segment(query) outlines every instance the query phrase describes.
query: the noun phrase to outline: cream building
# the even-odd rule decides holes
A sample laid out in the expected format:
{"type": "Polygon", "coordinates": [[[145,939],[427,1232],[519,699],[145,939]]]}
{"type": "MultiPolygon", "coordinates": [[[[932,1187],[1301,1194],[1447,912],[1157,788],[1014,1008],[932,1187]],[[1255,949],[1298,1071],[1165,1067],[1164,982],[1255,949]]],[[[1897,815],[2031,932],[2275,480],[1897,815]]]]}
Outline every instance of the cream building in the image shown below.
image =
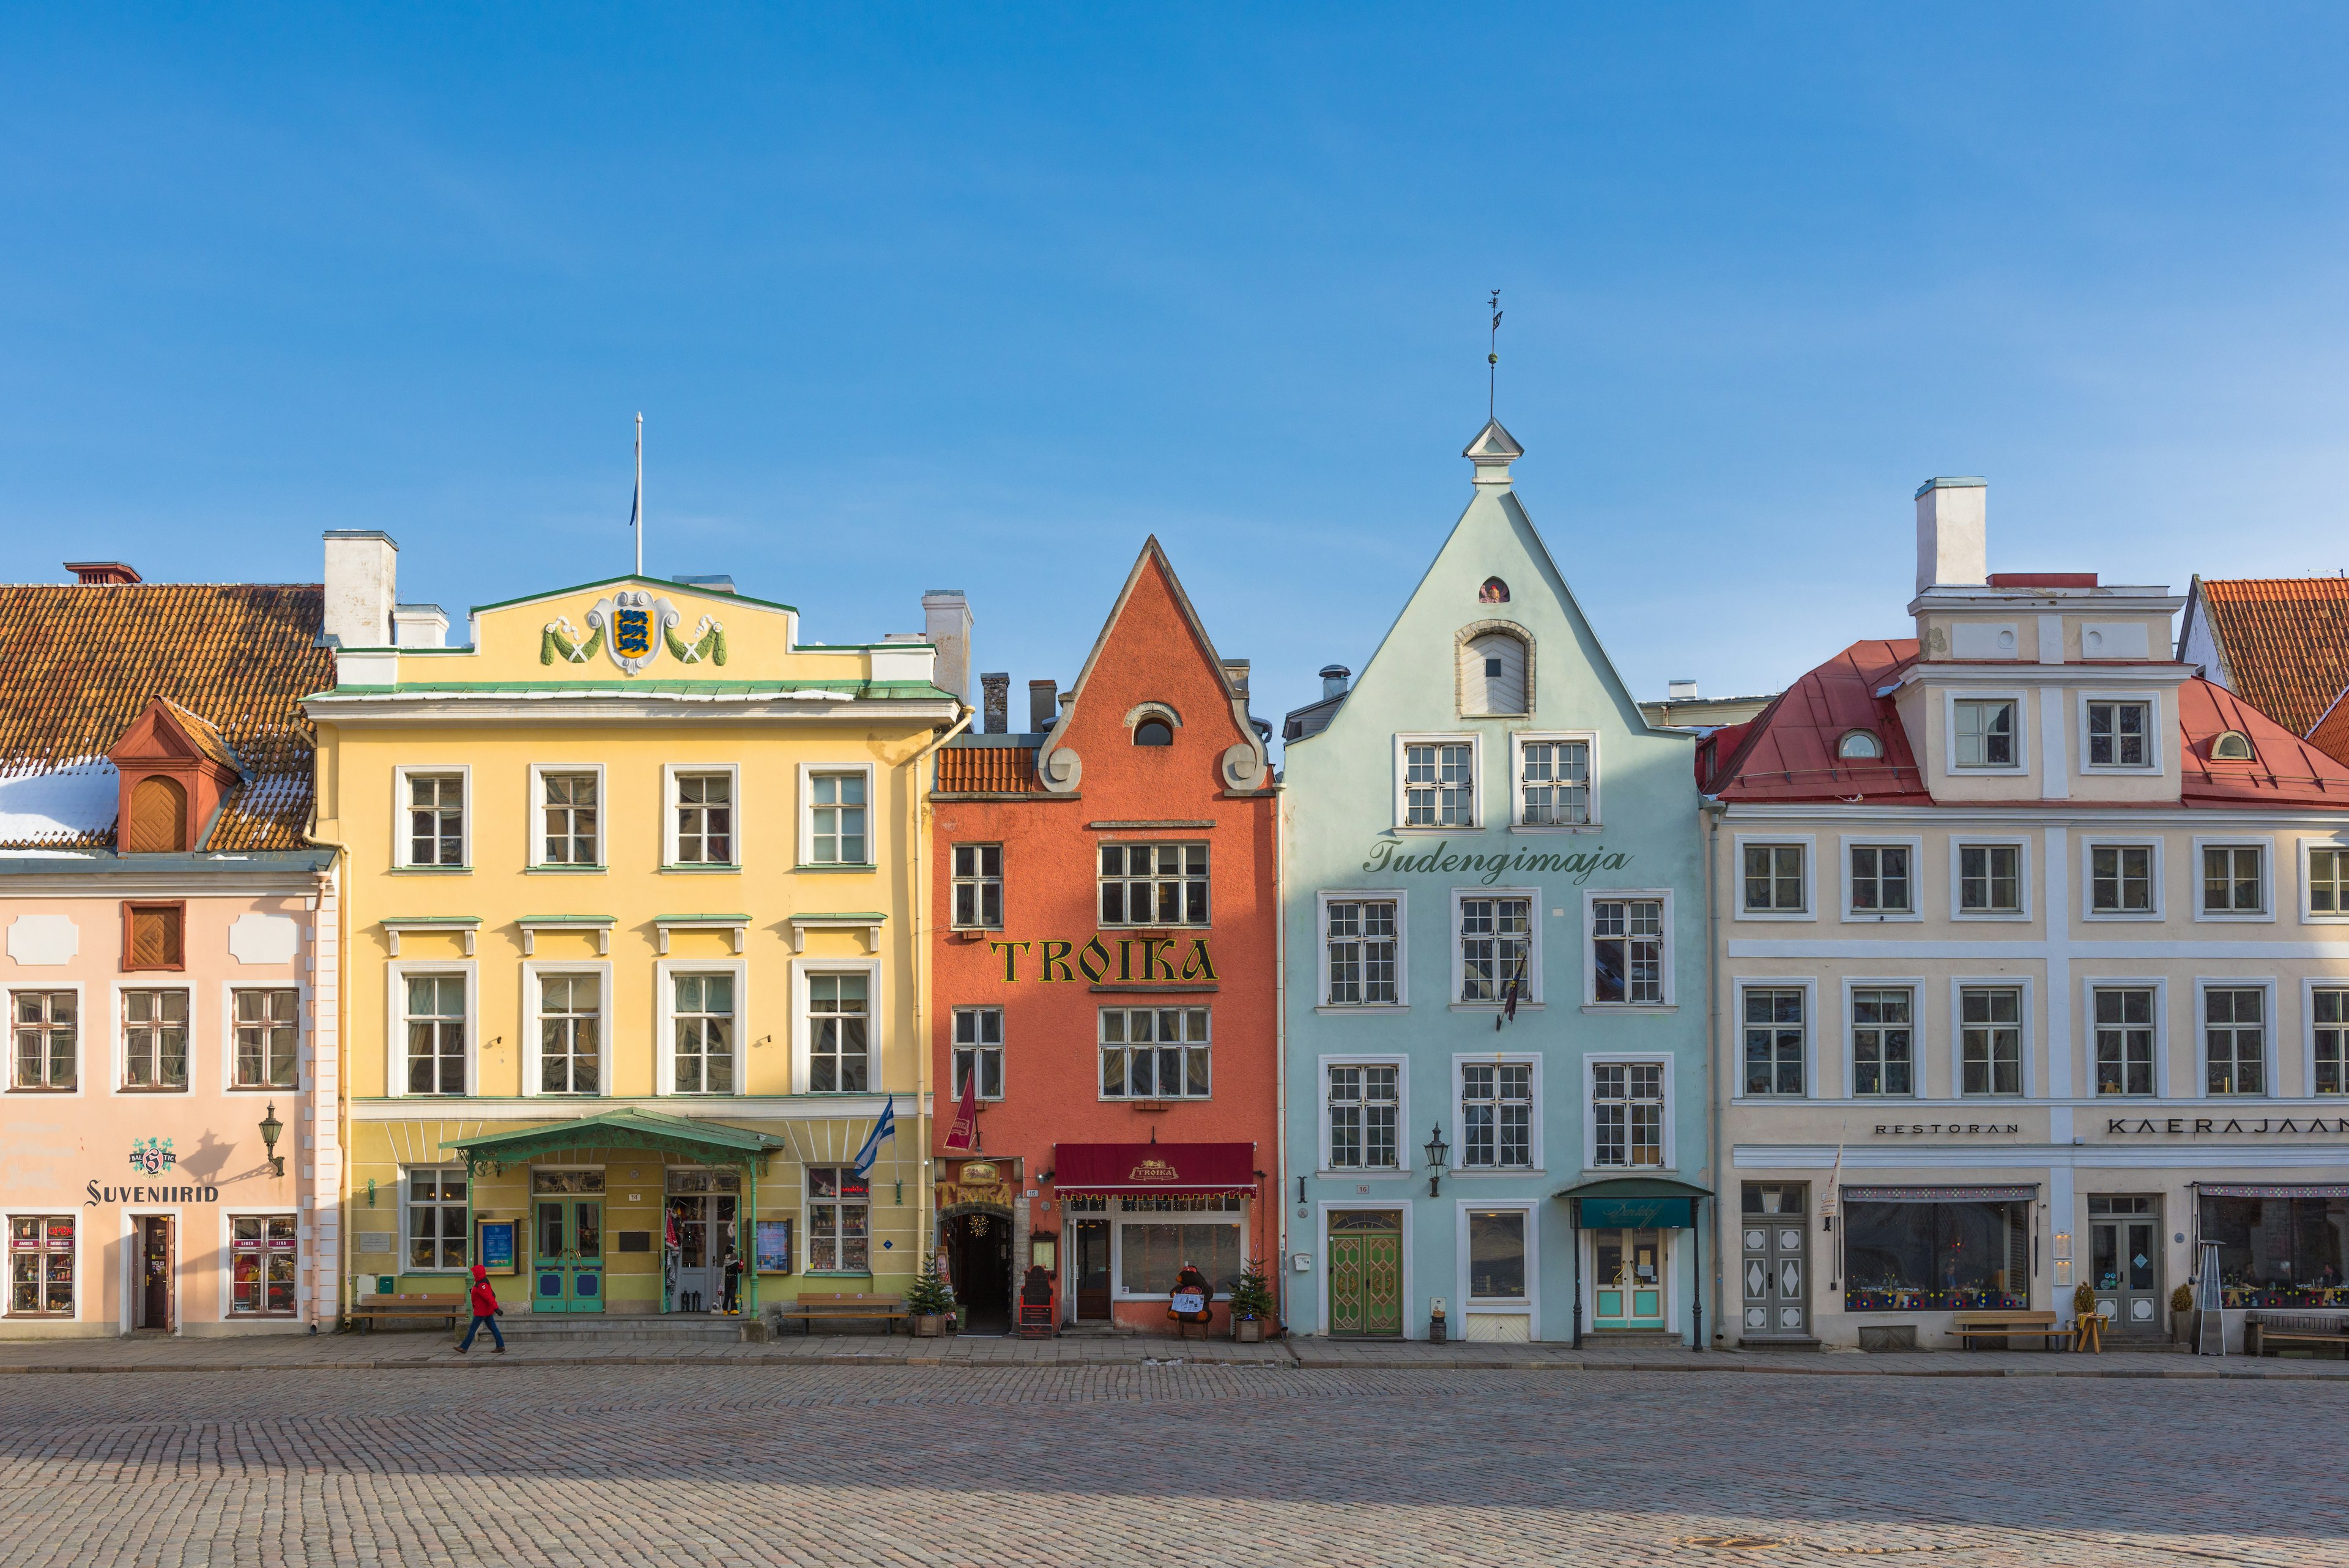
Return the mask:
{"type": "Polygon", "coordinates": [[[2349,1305],[2349,771],[2170,656],[2170,621],[2183,600],[2161,587],[2106,586],[2086,574],[1986,574],[1985,491],[1980,479],[1935,479],[1919,490],[1913,638],[1856,644],[1800,680],[1764,714],[1700,743],[1713,919],[1723,1340],[1747,1345],[1953,1347],[1951,1313],[1971,1308],[2050,1308],[2069,1320],[2076,1283],[2086,1282],[2120,1337],[2168,1336],[2170,1294],[2214,1242],[2233,1345],[2247,1309],[2349,1305]]]}

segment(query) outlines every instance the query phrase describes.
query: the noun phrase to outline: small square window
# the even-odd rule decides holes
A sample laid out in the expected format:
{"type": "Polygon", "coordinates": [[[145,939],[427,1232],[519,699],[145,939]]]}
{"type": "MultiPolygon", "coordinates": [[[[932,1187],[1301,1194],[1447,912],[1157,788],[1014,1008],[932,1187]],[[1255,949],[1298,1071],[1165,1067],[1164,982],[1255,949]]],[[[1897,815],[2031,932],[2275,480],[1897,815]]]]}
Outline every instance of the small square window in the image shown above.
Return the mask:
{"type": "Polygon", "coordinates": [[[1915,912],[1910,847],[1906,845],[1859,845],[1851,846],[1851,910],[1858,914],[1908,914],[1915,912]]]}
{"type": "Polygon", "coordinates": [[[2021,911],[2021,847],[2013,845],[1968,845],[1960,846],[1960,909],[1967,914],[2015,914],[2021,911]]]}
{"type": "Polygon", "coordinates": [[[184,968],[183,905],[172,904],[125,904],[124,909],[125,942],[122,968],[127,971],[151,970],[179,970],[184,968]]]}
{"type": "Polygon", "coordinates": [[[1966,700],[1954,701],[1955,745],[1954,766],[1961,768],[2002,768],[2015,766],[2016,703],[2012,700],[1966,700]]]}
{"type": "Polygon", "coordinates": [[[1804,847],[1799,845],[1746,845],[1743,856],[1743,908],[1748,913],[1800,913],[1807,908],[1804,885],[1804,847]]]}
{"type": "Polygon", "coordinates": [[[2091,848],[2091,912],[2107,914],[2150,913],[2154,909],[2154,848],[2150,846],[2098,846],[2091,848]]]}
{"type": "Polygon", "coordinates": [[[2141,701],[2097,701],[2087,703],[2087,763],[2095,767],[2141,768],[2152,766],[2151,704],[2141,701]]]}
{"type": "Polygon", "coordinates": [[[2203,848],[2202,910],[2209,914],[2260,914],[2266,910],[2262,850],[2257,846],[2210,846],[2203,848]]]}

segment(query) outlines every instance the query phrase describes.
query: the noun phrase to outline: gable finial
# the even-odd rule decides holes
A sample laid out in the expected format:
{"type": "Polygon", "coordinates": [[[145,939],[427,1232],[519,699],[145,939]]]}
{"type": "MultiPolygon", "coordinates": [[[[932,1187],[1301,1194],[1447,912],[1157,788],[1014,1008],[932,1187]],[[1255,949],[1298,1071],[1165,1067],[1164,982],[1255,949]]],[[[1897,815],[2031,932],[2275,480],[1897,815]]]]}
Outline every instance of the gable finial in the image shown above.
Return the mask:
{"type": "Polygon", "coordinates": [[[1488,421],[1496,418],[1497,331],[1504,315],[1499,305],[1500,290],[1496,287],[1491,293],[1488,304],[1492,313],[1488,340],[1488,421]]]}

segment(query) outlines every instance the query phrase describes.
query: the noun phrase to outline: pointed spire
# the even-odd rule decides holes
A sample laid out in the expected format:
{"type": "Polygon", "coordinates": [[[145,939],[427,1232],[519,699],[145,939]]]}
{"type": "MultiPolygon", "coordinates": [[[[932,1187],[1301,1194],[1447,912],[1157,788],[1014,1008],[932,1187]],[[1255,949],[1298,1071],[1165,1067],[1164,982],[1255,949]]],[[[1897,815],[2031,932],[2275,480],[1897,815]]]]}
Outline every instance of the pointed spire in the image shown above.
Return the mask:
{"type": "Polygon", "coordinates": [[[1488,419],[1487,423],[1464,450],[1463,454],[1475,464],[1475,483],[1506,485],[1511,483],[1509,463],[1524,455],[1524,450],[1496,419],[1488,419]]]}

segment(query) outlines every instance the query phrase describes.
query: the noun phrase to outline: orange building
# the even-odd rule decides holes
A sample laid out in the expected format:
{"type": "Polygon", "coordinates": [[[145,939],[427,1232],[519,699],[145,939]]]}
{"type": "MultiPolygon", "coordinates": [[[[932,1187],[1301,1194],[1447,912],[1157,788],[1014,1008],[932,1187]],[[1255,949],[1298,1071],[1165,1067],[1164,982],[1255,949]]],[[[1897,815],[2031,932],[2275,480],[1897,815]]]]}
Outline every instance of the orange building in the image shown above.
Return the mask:
{"type": "Polygon", "coordinates": [[[960,1299],[965,1330],[1009,1327],[1015,1296],[1050,1282],[1057,1324],[1172,1332],[1168,1299],[1182,1266],[1194,1263],[1215,1287],[1210,1332],[1225,1331],[1232,1285],[1251,1259],[1274,1272],[1277,1064],[1275,781],[1266,756],[1268,731],[1247,713],[1247,662],[1220,659],[1154,537],[1145,545],[1071,691],[1034,680],[1026,732],[1009,731],[1009,676],[983,675],[984,727],[940,749],[931,799],[934,883],[932,1028],[937,1257],[960,1299]],[[957,1115],[968,1091],[976,1115],[957,1115]]]}

